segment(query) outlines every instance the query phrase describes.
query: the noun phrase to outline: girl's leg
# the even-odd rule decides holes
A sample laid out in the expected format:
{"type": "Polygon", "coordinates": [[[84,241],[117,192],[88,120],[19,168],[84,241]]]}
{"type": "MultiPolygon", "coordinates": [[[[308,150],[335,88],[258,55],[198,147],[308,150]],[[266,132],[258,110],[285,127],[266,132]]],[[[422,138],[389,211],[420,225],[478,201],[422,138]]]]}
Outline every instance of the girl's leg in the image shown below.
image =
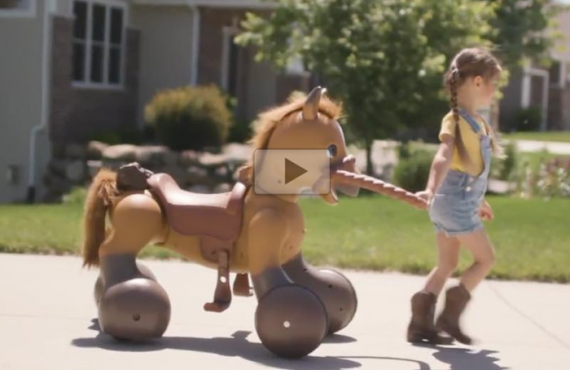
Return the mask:
{"type": "Polygon", "coordinates": [[[425,286],[423,290],[414,294],[411,301],[412,317],[408,327],[407,336],[409,342],[422,342],[426,341],[435,344],[450,344],[453,339],[440,336],[437,331],[434,324],[434,316],[437,297],[446,281],[456,268],[458,260],[459,250],[459,242],[456,238],[448,237],[442,232],[437,235],[438,255],[438,264],[429,275],[425,286]]]}
{"type": "Polygon", "coordinates": [[[480,229],[472,233],[458,237],[459,241],[471,252],[474,260],[473,264],[463,273],[460,279],[461,285],[466,288],[469,292],[473,291],[476,287],[487,275],[491,269],[495,261],[495,250],[485,230],[484,229],[480,229]]]}
{"type": "Polygon", "coordinates": [[[438,296],[443,288],[447,280],[454,272],[457,266],[459,257],[460,243],[459,239],[455,237],[449,237],[443,232],[437,233],[438,264],[428,275],[424,290],[438,296]]]}
{"type": "Polygon", "coordinates": [[[437,321],[436,326],[449,334],[461,343],[468,344],[472,344],[472,339],[461,330],[460,323],[460,318],[471,298],[470,292],[486,277],[494,262],[495,256],[493,247],[484,229],[480,229],[472,233],[458,237],[458,239],[472,254],[475,262],[462,274],[459,285],[451,288],[447,291],[445,307],[441,315],[437,321]]]}

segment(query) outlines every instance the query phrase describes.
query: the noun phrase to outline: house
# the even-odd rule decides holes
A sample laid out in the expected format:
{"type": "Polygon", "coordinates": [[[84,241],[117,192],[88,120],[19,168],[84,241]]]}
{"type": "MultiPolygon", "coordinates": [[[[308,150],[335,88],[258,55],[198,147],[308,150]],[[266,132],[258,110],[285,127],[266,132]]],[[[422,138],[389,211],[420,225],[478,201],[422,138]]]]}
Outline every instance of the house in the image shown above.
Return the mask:
{"type": "Polygon", "coordinates": [[[278,74],[267,64],[254,62],[254,47],[239,47],[232,41],[246,12],[268,13],[272,4],[257,0],[0,0],[0,44],[4,51],[0,60],[0,203],[41,198],[43,175],[51,158],[63,155],[67,144],[85,141],[102,132],[138,130],[142,127],[144,106],[159,89],[200,84],[217,84],[239,100],[235,116],[241,120],[250,120],[261,110],[283,100],[295,89],[307,89],[307,77],[301,72],[278,74]]]}
{"type": "Polygon", "coordinates": [[[550,53],[551,57],[551,64],[549,68],[542,67],[536,63],[528,63],[523,69],[512,71],[508,86],[503,90],[504,96],[500,105],[500,127],[502,131],[511,131],[516,130],[515,118],[521,109],[531,108],[537,108],[541,114],[540,130],[570,130],[570,49],[568,43],[570,39],[570,11],[558,13],[556,21],[562,37],[552,49],[550,53]]]}

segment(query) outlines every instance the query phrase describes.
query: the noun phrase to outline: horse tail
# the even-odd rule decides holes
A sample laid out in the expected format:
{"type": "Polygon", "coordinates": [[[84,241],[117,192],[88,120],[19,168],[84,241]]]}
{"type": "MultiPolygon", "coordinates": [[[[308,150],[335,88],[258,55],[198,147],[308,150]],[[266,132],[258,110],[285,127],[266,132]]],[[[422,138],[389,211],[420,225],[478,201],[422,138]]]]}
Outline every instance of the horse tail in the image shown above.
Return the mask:
{"type": "Polygon", "coordinates": [[[89,188],[85,204],[83,224],[84,228],[84,238],[82,250],[83,260],[83,266],[91,267],[99,265],[99,249],[105,238],[105,219],[113,198],[119,194],[116,184],[117,177],[117,173],[107,169],[103,169],[98,172],[89,188]]]}

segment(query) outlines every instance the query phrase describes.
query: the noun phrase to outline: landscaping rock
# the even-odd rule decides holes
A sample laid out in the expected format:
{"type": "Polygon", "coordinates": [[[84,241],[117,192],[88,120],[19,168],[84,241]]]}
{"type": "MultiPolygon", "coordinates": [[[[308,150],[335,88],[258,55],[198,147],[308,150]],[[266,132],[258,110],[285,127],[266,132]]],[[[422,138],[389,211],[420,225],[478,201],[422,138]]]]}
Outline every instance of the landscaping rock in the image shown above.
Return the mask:
{"type": "Polygon", "coordinates": [[[187,150],[180,153],[178,157],[178,164],[184,167],[190,167],[194,166],[199,165],[200,161],[199,160],[200,154],[196,152],[191,150],[187,150]]]}
{"type": "Polygon", "coordinates": [[[214,188],[213,193],[224,193],[229,192],[232,190],[232,186],[230,184],[226,183],[223,183],[218,185],[214,188]]]}
{"type": "Polygon", "coordinates": [[[207,170],[197,167],[191,167],[186,170],[186,175],[185,177],[186,183],[196,185],[204,185],[209,184],[213,181],[208,175],[207,170]]]}
{"type": "Polygon", "coordinates": [[[91,179],[94,178],[101,168],[102,166],[102,161],[98,160],[91,160],[87,161],[87,170],[88,174],[91,179]]]}
{"type": "Polygon", "coordinates": [[[211,191],[210,187],[203,185],[193,185],[188,188],[188,191],[196,193],[204,194],[208,194],[212,192],[211,191]]]}
{"type": "Polygon", "coordinates": [[[98,160],[102,159],[104,150],[109,147],[109,145],[105,143],[97,141],[92,141],[88,143],[87,148],[87,159],[94,160],[98,160]]]}
{"type": "Polygon", "coordinates": [[[138,148],[136,146],[129,144],[121,144],[119,145],[115,145],[107,147],[103,151],[103,159],[109,161],[132,162],[136,161],[138,148]]]}
{"type": "Polygon", "coordinates": [[[86,174],[84,162],[80,160],[76,160],[68,164],[66,168],[66,178],[77,184],[82,183],[85,179],[85,174],[86,174]]]}

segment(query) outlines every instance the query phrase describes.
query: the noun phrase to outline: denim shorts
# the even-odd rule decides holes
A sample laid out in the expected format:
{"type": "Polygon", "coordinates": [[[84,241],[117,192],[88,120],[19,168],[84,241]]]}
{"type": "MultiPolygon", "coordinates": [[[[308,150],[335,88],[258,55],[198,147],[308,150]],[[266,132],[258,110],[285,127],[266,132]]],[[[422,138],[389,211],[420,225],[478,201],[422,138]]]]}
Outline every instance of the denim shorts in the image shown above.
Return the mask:
{"type": "Polygon", "coordinates": [[[450,170],[438,192],[434,196],[430,205],[429,214],[431,220],[434,225],[437,232],[445,232],[447,236],[454,236],[471,233],[483,227],[481,219],[479,215],[479,208],[484,197],[487,183],[486,178],[474,178],[467,174],[457,171],[450,170]]]}

